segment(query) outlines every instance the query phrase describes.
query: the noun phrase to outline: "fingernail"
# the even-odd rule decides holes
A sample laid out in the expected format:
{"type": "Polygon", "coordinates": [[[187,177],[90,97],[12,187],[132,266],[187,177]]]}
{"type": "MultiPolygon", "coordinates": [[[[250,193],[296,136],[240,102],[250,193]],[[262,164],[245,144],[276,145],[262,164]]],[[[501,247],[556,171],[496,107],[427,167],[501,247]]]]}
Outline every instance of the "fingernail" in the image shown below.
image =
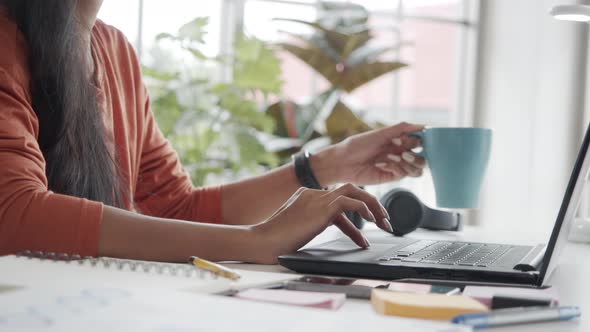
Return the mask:
{"type": "Polygon", "coordinates": [[[371,246],[369,242],[365,237],[364,239],[365,247],[367,248],[371,246]]]}
{"type": "Polygon", "coordinates": [[[378,162],[380,163],[377,163],[376,162],[375,167],[382,168],[386,166],[387,164],[383,162],[378,162]]]}
{"type": "Polygon", "coordinates": [[[401,158],[397,155],[392,154],[388,154],[387,157],[389,159],[395,162],[400,162],[401,160],[401,158]]]}
{"type": "Polygon", "coordinates": [[[370,211],[369,213],[369,217],[370,217],[369,221],[374,222],[376,222],[376,218],[374,216],[370,211]]]}
{"type": "Polygon", "coordinates": [[[386,219],[389,219],[390,217],[388,212],[386,208],[382,206],[381,207],[382,211],[385,216],[386,219]]]}
{"type": "Polygon", "coordinates": [[[392,138],[392,143],[397,146],[401,146],[402,145],[402,141],[401,138],[394,138],[393,140],[392,138]]]}
{"type": "Polygon", "coordinates": [[[407,162],[412,163],[415,161],[415,158],[411,153],[407,152],[403,152],[402,154],[402,158],[407,161],[407,162]]]}
{"type": "Polygon", "coordinates": [[[390,222],[387,218],[383,218],[385,219],[383,220],[385,224],[387,229],[389,232],[393,232],[393,230],[390,222]]]}

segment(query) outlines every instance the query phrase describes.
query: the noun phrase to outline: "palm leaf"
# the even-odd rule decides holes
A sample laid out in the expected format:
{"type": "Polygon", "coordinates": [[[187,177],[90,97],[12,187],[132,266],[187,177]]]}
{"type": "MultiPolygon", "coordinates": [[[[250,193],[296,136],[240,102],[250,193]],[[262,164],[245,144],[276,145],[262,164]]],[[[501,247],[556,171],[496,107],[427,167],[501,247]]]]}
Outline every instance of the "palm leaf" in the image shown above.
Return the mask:
{"type": "Polygon", "coordinates": [[[282,48],[295,56],[310,66],[332,84],[332,85],[337,86],[340,80],[340,75],[336,69],[336,62],[322,51],[321,49],[313,45],[309,44],[304,47],[302,47],[292,44],[283,43],[279,44],[282,48]]]}
{"type": "Polygon", "coordinates": [[[352,52],[360,48],[366,44],[372,37],[368,29],[366,29],[359,32],[352,34],[348,35],[349,37],[341,51],[341,58],[345,61],[349,56],[352,52]]]}
{"type": "Polygon", "coordinates": [[[338,102],[329,116],[326,120],[326,128],[327,134],[331,139],[333,143],[339,142],[353,135],[371,130],[372,128],[358,117],[356,115],[351,109],[341,102],[338,102]]]}
{"type": "Polygon", "coordinates": [[[390,72],[407,66],[406,64],[399,62],[378,62],[365,63],[358,65],[347,70],[339,83],[342,89],[349,93],[361,86],[377,78],[378,77],[390,72]]]}
{"type": "Polygon", "coordinates": [[[339,53],[335,50],[325,38],[317,36],[318,35],[307,36],[286,31],[280,30],[280,32],[288,35],[304,44],[311,44],[320,49],[327,55],[336,63],[340,61],[340,57],[339,53]]]}
{"type": "Polygon", "coordinates": [[[311,27],[324,34],[325,37],[332,47],[339,53],[342,58],[353,50],[365,44],[371,37],[369,30],[365,28],[350,34],[344,33],[334,29],[330,29],[316,22],[310,22],[296,19],[278,18],[273,19],[273,20],[297,23],[303,24],[311,27]]]}
{"type": "Polygon", "coordinates": [[[266,114],[271,117],[274,121],[275,125],[274,135],[285,138],[289,137],[291,138],[295,138],[299,137],[296,124],[298,122],[294,118],[298,115],[299,111],[299,106],[291,101],[280,101],[270,105],[266,110],[266,114]]]}
{"type": "Polygon", "coordinates": [[[378,57],[390,51],[397,51],[404,46],[411,45],[411,43],[405,42],[392,47],[393,46],[379,47],[371,47],[367,46],[359,48],[355,50],[347,57],[346,64],[349,67],[353,67],[362,63],[366,63],[375,61],[378,57]]]}
{"type": "Polygon", "coordinates": [[[305,105],[304,109],[309,111],[313,117],[310,121],[310,124],[301,137],[306,142],[313,138],[314,133],[316,129],[325,132],[325,120],[329,115],[340,100],[340,90],[336,89],[330,89],[317,96],[309,105],[305,105]]]}

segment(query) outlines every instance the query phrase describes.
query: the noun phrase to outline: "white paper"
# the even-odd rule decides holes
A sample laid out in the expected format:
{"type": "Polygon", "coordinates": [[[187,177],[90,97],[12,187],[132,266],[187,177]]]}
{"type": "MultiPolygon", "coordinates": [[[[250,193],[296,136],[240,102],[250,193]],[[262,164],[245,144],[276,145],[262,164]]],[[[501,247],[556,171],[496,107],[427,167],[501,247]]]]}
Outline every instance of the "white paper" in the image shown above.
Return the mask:
{"type": "Polygon", "coordinates": [[[60,289],[37,289],[33,288],[0,294],[0,332],[34,331],[57,332],[69,331],[102,332],[135,331],[168,332],[225,331],[291,331],[295,332],[308,331],[388,331],[420,332],[437,331],[470,331],[470,329],[449,324],[381,316],[373,312],[354,315],[344,312],[333,312],[317,309],[291,307],[253,302],[234,298],[177,291],[155,290],[135,288],[71,287],[60,289]]]}

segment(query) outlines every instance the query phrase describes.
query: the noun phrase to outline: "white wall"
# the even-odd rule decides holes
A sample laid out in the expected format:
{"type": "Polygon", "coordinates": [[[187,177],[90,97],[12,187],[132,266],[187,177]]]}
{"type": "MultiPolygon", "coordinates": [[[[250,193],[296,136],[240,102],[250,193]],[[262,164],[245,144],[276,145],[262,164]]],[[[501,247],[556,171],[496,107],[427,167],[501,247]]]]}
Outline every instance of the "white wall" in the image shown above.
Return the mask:
{"type": "Polygon", "coordinates": [[[579,23],[558,21],[551,18],[548,12],[553,5],[573,2],[566,0],[481,0],[478,76],[476,99],[476,125],[494,128],[493,151],[482,193],[481,209],[476,213],[476,220],[486,227],[500,227],[508,231],[515,230],[549,231],[555,219],[580,141],[583,113],[583,98],[585,75],[587,27],[579,23]]]}

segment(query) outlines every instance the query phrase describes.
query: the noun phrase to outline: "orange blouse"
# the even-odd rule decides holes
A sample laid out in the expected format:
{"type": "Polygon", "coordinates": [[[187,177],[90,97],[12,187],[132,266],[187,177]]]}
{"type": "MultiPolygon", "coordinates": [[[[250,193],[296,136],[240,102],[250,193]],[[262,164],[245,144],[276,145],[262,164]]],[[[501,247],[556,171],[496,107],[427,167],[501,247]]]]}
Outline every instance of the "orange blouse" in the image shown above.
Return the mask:
{"type": "MultiPolygon", "coordinates": [[[[97,252],[99,231],[103,208],[103,203],[54,193],[48,190],[44,158],[38,144],[39,123],[31,104],[26,42],[14,23],[0,7],[0,256],[26,249],[95,256],[97,252]]],[[[92,47],[96,70],[96,80],[107,133],[117,152],[117,162],[125,178],[132,201],[126,208],[148,215],[194,221],[218,223],[222,221],[221,202],[221,187],[194,189],[189,177],[182,167],[174,150],[159,130],[150,107],[149,98],[141,77],[140,66],[132,47],[121,32],[98,20],[92,32],[92,47]]]]}

